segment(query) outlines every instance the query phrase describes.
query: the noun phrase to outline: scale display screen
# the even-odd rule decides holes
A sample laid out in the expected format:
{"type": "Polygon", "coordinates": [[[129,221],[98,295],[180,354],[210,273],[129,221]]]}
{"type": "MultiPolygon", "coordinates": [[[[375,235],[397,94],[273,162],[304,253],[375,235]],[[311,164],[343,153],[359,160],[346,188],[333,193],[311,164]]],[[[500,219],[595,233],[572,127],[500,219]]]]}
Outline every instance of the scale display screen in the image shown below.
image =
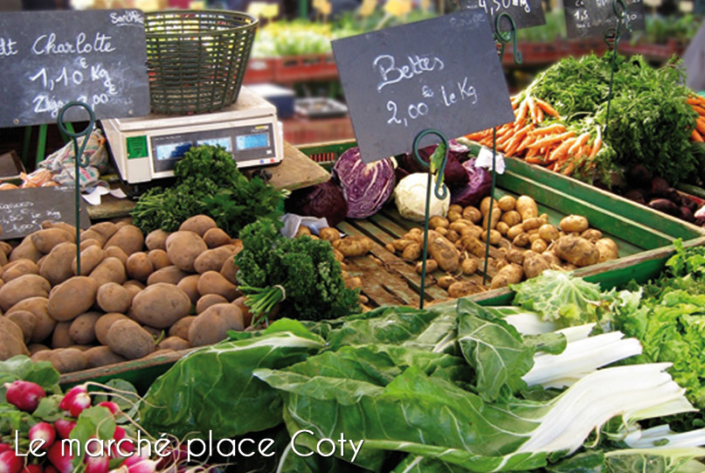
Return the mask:
{"type": "Polygon", "coordinates": [[[240,135],[236,137],[236,144],[237,150],[246,150],[260,148],[264,148],[269,146],[269,133],[261,133],[244,135],[240,135]]]}

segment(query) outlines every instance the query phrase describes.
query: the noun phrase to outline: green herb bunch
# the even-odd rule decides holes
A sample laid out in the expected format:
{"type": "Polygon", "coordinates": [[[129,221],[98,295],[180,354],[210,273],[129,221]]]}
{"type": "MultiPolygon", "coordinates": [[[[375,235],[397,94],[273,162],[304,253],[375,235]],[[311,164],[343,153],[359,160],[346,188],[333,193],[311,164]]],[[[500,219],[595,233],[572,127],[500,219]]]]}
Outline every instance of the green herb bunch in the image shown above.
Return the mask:
{"type": "Polygon", "coordinates": [[[146,233],[159,229],[169,232],[178,230],[182,222],[195,215],[204,214],[214,219],[220,228],[230,235],[235,236],[246,225],[260,218],[278,218],[284,195],[257,177],[248,180],[238,169],[232,155],[220,146],[203,145],[198,147],[192,147],[175,166],[176,185],[169,188],[156,187],[141,196],[132,212],[133,223],[146,233]]]}
{"type": "Polygon", "coordinates": [[[339,262],[335,260],[330,242],[303,237],[292,239],[282,237],[279,232],[280,223],[267,219],[261,219],[244,228],[240,235],[243,243],[243,250],[235,256],[235,263],[239,269],[238,275],[239,289],[247,296],[247,302],[253,313],[253,325],[271,312],[277,305],[285,316],[302,320],[314,320],[333,319],[359,312],[358,291],[346,288],[343,281],[339,262]]]}

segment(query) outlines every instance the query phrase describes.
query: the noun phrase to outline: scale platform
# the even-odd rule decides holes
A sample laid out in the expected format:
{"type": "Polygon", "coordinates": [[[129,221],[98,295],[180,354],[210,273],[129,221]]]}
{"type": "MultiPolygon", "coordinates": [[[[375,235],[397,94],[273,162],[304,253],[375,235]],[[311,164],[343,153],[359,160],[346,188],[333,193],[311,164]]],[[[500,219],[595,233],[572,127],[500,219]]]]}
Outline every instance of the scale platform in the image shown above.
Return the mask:
{"type": "Polygon", "coordinates": [[[205,144],[220,145],[232,154],[239,168],[258,167],[279,164],[284,158],[282,128],[277,118],[276,107],[242,86],[236,103],[220,111],[194,115],[177,116],[152,114],[145,117],[135,118],[105,119],[101,121],[116,165],[123,180],[129,184],[145,183],[156,179],[172,177],[175,165],[191,147],[205,144]]]}

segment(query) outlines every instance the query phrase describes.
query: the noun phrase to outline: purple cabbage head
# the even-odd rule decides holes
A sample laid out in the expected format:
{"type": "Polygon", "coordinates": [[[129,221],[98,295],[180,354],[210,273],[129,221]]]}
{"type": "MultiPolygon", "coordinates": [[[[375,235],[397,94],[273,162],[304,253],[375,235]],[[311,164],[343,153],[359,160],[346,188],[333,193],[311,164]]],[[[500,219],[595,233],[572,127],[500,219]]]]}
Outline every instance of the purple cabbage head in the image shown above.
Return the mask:
{"type": "MultiPolygon", "coordinates": [[[[450,188],[457,187],[463,187],[468,181],[468,176],[467,171],[463,168],[462,163],[468,159],[469,148],[466,146],[453,140],[449,140],[448,155],[444,172],[444,181],[450,188]]],[[[428,168],[420,164],[415,158],[411,152],[400,156],[400,167],[404,168],[410,173],[428,172],[428,168]]],[[[430,160],[430,157],[436,149],[438,145],[435,144],[424,148],[419,149],[419,155],[427,164],[430,160]]]]}
{"type": "Polygon", "coordinates": [[[310,187],[294,191],[285,202],[285,208],[287,212],[303,216],[309,216],[321,218],[326,218],[329,226],[335,226],[344,220],[348,209],[347,203],[343,195],[342,191],[333,180],[332,180],[310,187]]]}
{"type": "Polygon", "coordinates": [[[472,205],[474,206],[480,203],[483,198],[490,195],[492,179],[490,173],[486,168],[475,168],[475,158],[465,161],[462,165],[468,177],[467,184],[461,187],[456,187],[451,190],[451,204],[456,204],[464,207],[472,205]]]}
{"type": "Polygon", "coordinates": [[[358,147],[348,149],[342,154],[334,165],[332,172],[333,177],[339,182],[348,205],[347,217],[361,219],[377,213],[390,197],[395,185],[395,171],[392,159],[387,158],[367,164],[362,161],[358,147]]]}

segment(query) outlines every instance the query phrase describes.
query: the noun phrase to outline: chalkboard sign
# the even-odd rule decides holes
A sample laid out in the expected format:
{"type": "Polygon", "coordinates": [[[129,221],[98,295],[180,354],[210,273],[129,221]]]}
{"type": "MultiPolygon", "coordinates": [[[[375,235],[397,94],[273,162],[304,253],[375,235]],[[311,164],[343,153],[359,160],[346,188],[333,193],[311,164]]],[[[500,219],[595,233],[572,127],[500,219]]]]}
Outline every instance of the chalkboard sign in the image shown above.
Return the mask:
{"type": "MultiPolygon", "coordinates": [[[[43,11],[0,14],[0,127],[54,123],[62,106],[71,101],[81,101],[92,107],[98,119],[148,115],[150,103],[146,62],[146,47],[143,13],[138,10],[97,10],[93,11],[43,11]]],[[[64,116],[67,121],[87,120],[88,116],[84,108],[74,107],[64,116]]]]}
{"type": "Polygon", "coordinates": [[[705,0],[695,0],[694,13],[697,15],[705,15],[705,0]]]}
{"type": "MultiPolygon", "coordinates": [[[[0,240],[21,238],[41,229],[41,223],[45,221],[65,222],[75,226],[75,196],[73,188],[46,187],[48,188],[31,188],[0,191],[0,226],[2,230],[0,240]]],[[[88,228],[90,221],[85,206],[81,206],[80,223],[82,228],[88,228]]]]}
{"type": "Polygon", "coordinates": [[[410,151],[415,137],[421,131],[430,128],[439,130],[451,138],[513,121],[514,117],[509,99],[508,90],[489,24],[489,18],[482,10],[466,10],[432,19],[333,41],[333,50],[362,158],[365,163],[410,151]]]}
{"type": "MultiPolygon", "coordinates": [[[[491,17],[490,27],[495,31],[495,18],[502,13],[506,13],[510,15],[515,23],[516,29],[528,28],[545,24],[545,17],[541,0],[460,0],[461,9],[465,10],[481,8],[491,17]]],[[[511,28],[508,20],[502,20],[499,25],[500,31],[507,31],[511,28]]]]}
{"type": "MultiPolygon", "coordinates": [[[[616,28],[618,20],[614,8],[614,0],[566,0],[564,6],[567,34],[569,38],[580,38],[602,36],[607,32],[612,31],[616,28]]],[[[629,25],[633,31],[645,30],[644,6],[642,0],[625,0],[629,25]]],[[[629,35],[623,20],[619,32],[624,36],[629,35]]],[[[617,5],[617,11],[621,11],[621,6],[617,5]]]]}

